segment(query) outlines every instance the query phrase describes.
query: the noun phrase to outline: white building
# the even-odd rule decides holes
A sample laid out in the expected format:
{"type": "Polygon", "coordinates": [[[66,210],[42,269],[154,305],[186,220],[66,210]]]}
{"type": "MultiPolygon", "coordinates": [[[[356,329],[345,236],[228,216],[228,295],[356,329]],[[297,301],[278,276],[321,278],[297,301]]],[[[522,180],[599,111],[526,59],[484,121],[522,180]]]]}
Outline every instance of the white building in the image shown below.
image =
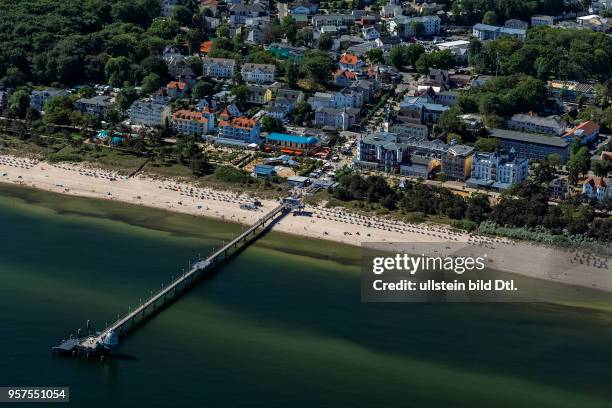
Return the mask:
{"type": "Polygon", "coordinates": [[[158,102],[154,100],[138,100],[133,103],[128,110],[129,119],[131,124],[145,126],[163,126],[166,120],[170,115],[171,110],[169,104],[158,102]]]}
{"type": "Polygon", "coordinates": [[[543,26],[553,26],[555,21],[553,16],[543,15],[536,15],[531,17],[531,25],[532,27],[543,26]]]}
{"type": "Polygon", "coordinates": [[[235,62],[233,59],[221,58],[215,58],[205,57],[202,58],[203,64],[203,75],[211,77],[222,78],[233,78],[235,73],[235,62]]]}
{"type": "Polygon", "coordinates": [[[493,26],[479,23],[473,26],[472,35],[482,41],[489,40],[494,40],[501,36],[507,36],[514,37],[518,38],[523,41],[525,40],[527,30],[523,29],[510,28],[506,27],[493,26]]]}
{"type": "Polygon", "coordinates": [[[275,81],[276,75],[276,66],[269,64],[265,64],[245,63],[242,67],[241,73],[244,81],[254,83],[271,83],[275,81]]]}
{"type": "Polygon", "coordinates": [[[469,186],[476,187],[481,187],[494,188],[499,190],[503,190],[509,187],[513,184],[517,184],[526,180],[528,172],[528,159],[517,159],[513,153],[507,156],[501,156],[496,153],[476,152],[473,156],[471,172],[471,176],[466,182],[469,186]]]}
{"type": "Polygon", "coordinates": [[[428,36],[438,35],[440,31],[441,20],[439,17],[434,15],[434,16],[409,17],[405,16],[396,17],[389,22],[389,28],[391,32],[405,39],[416,36],[415,27],[420,23],[424,26],[423,35],[428,36]]]}
{"type": "Polygon", "coordinates": [[[609,187],[609,180],[606,178],[594,176],[590,176],[583,185],[583,194],[590,198],[598,200],[596,201],[601,201],[608,197],[612,197],[612,188],[609,187]]]}

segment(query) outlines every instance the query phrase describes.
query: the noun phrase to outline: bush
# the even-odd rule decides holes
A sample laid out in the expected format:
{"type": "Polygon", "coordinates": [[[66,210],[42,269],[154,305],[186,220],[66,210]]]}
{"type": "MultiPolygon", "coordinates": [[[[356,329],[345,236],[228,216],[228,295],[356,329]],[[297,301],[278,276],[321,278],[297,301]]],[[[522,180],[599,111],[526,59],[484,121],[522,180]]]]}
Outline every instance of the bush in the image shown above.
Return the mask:
{"type": "Polygon", "coordinates": [[[228,182],[233,183],[245,183],[249,181],[250,177],[243,171],[227,166],[221,166],[216,168],[214,173],[215,177],[219,180],[228,182]]]}
{"type": "Polygon", "coordinates": [[[462,220],[451,220],[451,226],[454,228],[467,231],[471,231],[475,230],[478,226],[479,225],[475,222],[470,220],[464,219],[462,220]]]}
{"type": "Polygon", "coordinates": [[[411,212],[407,213],[405,217],[405,221],[409,223],[420,223],[424,221],[425,217],[424,213],[416,211],[417,212],[411,212]]]}

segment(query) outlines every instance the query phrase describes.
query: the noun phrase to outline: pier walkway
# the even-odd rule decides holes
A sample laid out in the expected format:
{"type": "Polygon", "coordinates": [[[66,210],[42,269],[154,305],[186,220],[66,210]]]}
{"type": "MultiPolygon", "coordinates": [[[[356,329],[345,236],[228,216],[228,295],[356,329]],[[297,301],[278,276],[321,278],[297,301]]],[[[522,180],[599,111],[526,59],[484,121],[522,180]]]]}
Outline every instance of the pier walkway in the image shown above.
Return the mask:
{"type": "Polygon", "coordinates": [[[256,221],[253,225],[209,256],[205,259],[201,259],[191,265],[190,269],[175,279],[168,286],[163,287],[133,310],[124,315],[95,335],[89,335],[83,338],[78,337],[65,340],[58,346],[53,348],[53,352],[79,354],[83,353],[88,356],[103,353],[113,349],[118,341],[118,337],[126,334],[134,325],[138,319],[143,320],[148,310],[158,310],[166,304],[167,299],[176,297],[195,282],[201,276],[211,270],[232,254],[246,245],[262,231],[267,224],[273,220],[279,219],[293,209],[301,206],[298,200],[290,198],[284,200],[281,204],[256,221]]]}

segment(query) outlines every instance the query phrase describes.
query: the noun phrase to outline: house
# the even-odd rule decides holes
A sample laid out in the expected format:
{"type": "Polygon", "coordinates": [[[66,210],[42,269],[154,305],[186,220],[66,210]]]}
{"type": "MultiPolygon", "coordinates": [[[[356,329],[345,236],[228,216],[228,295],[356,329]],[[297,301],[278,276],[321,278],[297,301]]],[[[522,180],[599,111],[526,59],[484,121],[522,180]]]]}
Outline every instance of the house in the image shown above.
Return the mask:
{"type": "Polygon", "coordinates": [[[47,101],[56,97],[71,95],[68,91],[60,89],[47,88],[42,90],[33,90],[30,95],[30,106],[34,109],[40,112],[44,110],[44,106],[47,101]]]}
{"type": "Polygon", "coordinates": [[[435,124],[439,121],[441,114],[450,109],[450,107],[435,103],[430,103],[428,98],[421,96],[406,96],[403,102],[400,103],[400,117],[402,121],[407,121],[417,123],[435,124]]]}
{"type": "Polygon", "coordinates": [[[473,147],[457,144],[455,144],[450,146],[445,154],[443,155],[441,164],[442,168],[442,171],[447,179],[452,180],[464,181],[470,177],[474,151],[473,147]]]}
{"type": "Polygon", "coordinates": [[[203,75],[206,76],[220,78],[233,78],[235,74],[235,60],[227,58],[215,58],[206,57],[202,58],[203,64],[203,75]]]}
{"type": "Polygon", "coordinates": [[[370,41],[375,40],[380,38],[380,34],[376,28],[369,26],[370,27],[366,27],[362,28],[362,34],[364,38],[368,41],[370,41]]]}
{"type": "Polygon", "coordinates": [[[330,92],[326,93],[320,92],[316,92],[314,96],[308,99],[308,102],[314,110],[321,107],[324,108],[360,108],[363,104],[363,94],[359,92],[352,90],[349,88],[344,88],[343,90],[335,92],[330,92]]]}
{"type": "Polygon", "coordinates": [[[323,15],[316,15],[312,17],[312,24],[315,29],[319,29],[325,26],[342,27],[345,29],[349,26],[354,25],[355,21],[355,16],[348,14],[327,14],[323,15]]]}
{"type": "Polygon", "coordinates": [[[506,36],[515,37],[523,41],[525,40],[527,29],[520,29],[504,27],[495,26],[479,23],[474,25],[472,31],[472,36],[477,38],[482,41],[489,40],[494,40],[501,36],[506,36]]]}
{"type": "Polygon", "coordinates": [[[435,94],[434,99],[435,103],[445,106],[454,106],[458,100],[460,95],[458,91],[441,91],[435,94]]]}
{"type": "Polygon", "coordinates": [[[606,32],[609,27],[609,20],[598,15],[593,14],[591,15],[577,17],[577,22],[580,27],[587,28],[599,32],[606,32]]]}
{"type": "Polygon", "coordinates": [[[552,27],[554,25],[555,19],[553,16],[543,15],[535,15],[531,17],[531,25],[532,27],[543,26],[550,26],[552,27]]]}
{"type": "Polygon", "coordinates": [[[241,73],[242,77],[246,82],[257,83],[271,83],[275,81],[276,75],[276,66],[269,64],[265,64],[245,63],[242,67],[241,73]]]}
{"type": "Polygon", "coordinates": [[[281,133],[270,133],[266,138],[265,146],[272,150],[278,150],[286,154],[299,155],[310,155],[315,153],[320,147],[320,139],[312,136],[283,134],[281,133]]]}
{"type": "Polygon", "coordinates": [[[254,166],[254,169],[251,175],[254,177],[259,178],[264,178],[277,176],[277,173],[274,166],[262,164],[258,164],[254,166]]]}
{"type": "Polygon", "coordinates": [[[417,139],[423,140],[427,140],[429,133],[429,129],[427,125],[415,123],[405,122],[407,123],[397,123],[389,125],[387,131],[389,132],[398,134],[401,137],[417,139]]]}
{"type": "Polygon", "coordinates": [[[156,100],[157,99],[149,99],[145,100],[138,100],[132,103],[132,104],[128,110],[129,122],[134,125],[147,126],[164,126],[167,118],[169,118],[171,111],[169,103],[156,100]]]}
{"type": "Polygon", "coordinates": [[[105,118],[108,112],[108,110],[113,101],[113,97],[103,95],[101,96],[95,96],[91,98],[82,98],[77,100],[74,104],[77,109],[83,113],[87,113],[92,114],[99,117],[105,118]]]}
{"type": "Polygon", "coordinates": [[[265,37],[264,32],[261,28],[257,27],[251,27],[248,31],[245,41],[245,43],[258,45],[263,43],[265,37]]]}
{"type": "Polygon", "coordinates": [[[261,130],[261,126],[259,121],[255,119],[251,119],[244,116],[240,116],[229,120],[221,120],[218,125],[219,138],[238,140],[247,143],[260,143],[259,139],[261,130]]]}
{"type": "Polygon", "coordinates": [[[200,136],[210,133],[214,128],[214,115],[206,107],[203,112],[186,110],[185,109],[174,112],[171,119],[170,124],[171,129],[176,133],[181,134],[194,134],[200,136]]]}
{"type": "Polygon", "coordinates": [[[247,103],[256,104],[261,105],[265,103],[265,96],[266,92],[270,90],[268,87],[260,85],[246,85],[249,91],[247,99],[247,103]]]}
{"type": "Polygon", "coordinates": [[[310,180],[308,177],[300,176],[292,176],[287,178],[287,183],[292,186],[295,187],[299,188],[303,188],[310,184],[310,180]]]}
{"type": "Polygon", "coordinates": [[[416,177],[426,179],[428,179],[433,172],[440,167],[440,162],[438,159],[422,155],[414,154],[408,157],[405,163],[400,164],[400,174],[411,177],[416,177]]]}
{"type": "Polygon", "coordinates": [[[515,149],[517,157],[533,160],[547,159],[550,154],[558,154],[561,159],[561,163],[567,162],[569,147],[570,143],[563,138],[533,133],[527,133],[509,130],[499,129],[495,128],[490,131],[490,136],[499,139],[501,147],[506,150],[515,149]]]}
{"type": "Polygon", "coordinates": [[[579,98],[584,98],[587,103],[591,103],[595,96],[595,90],[593,85],[580,83],[575,81],[565,81],[553,80],[548,82],[549,93],[553,96],[563,101],[568,101],[572,102],[577,100],[579,98]]]}
{"type": "Polygon", "coordinates": [[[514,184],[519,184],[527,179],[528,169],[528,160],[517,158],[512,152],[508,155],[500,155],[496,152],[490,153],[480,152],[476,152],[473,156],[471,172],[471,177],[465,182],[468,186],[476,188],[482,187],[500,190],[504,190],[514,184]]]}
{"type": "Polygon", "coordinates": [[[172,98],[186,98],[191,87],[187,82],[183,80],[177,81],[171,81],[167,84],[166,88],[168,96],[172,98]]]}
{"type": "Polygon", "coordinates": [[[561,201],[566,199],[570,194],[570,187],[568,182],[566,179],[558,177],[552,180],[549,184],[549,192],[551,199],[557,200],[561,201]]]}
{"type": "Polygon", "coordinates": [[[394,36],[386,36],[384,37],[380,37],[374,40],[374,45],[375,43],[376,48],[381,49],[385,53],[389,52],[390,50],[399,46],[403,43],[400,37],[394,36]]]}
{"type": "Polygon", "coordinates": [[[612,197],[612,189],[609,185],[609,179],[601,177],[593,176],[589,176],[583,185],[583,194],[590,199],[594,199],[600,202],[607,198],[612,197]]]}
{"type": "Polygon", "coordinates": [[[440,33],[441,19],[437,16],[433,16],[412,17],[402,16],[396,17],[389,22],[389,31],[404,39],[408,39],[417,35],[417,27],[422,26],[423,30],[422,34],[425,36],[433,36],[440,33]]]}
{"type": "Polygon", "coordinates": [[[531,114],[515,114],[509,119],[507,125],[509,129],[523,131],[560,136],[565,132],[565,124],[556,117],[542,117],[531,114]]]}
{"type": "Polygon", "coordinates": [[[298,103],[303,102],[305,97],[303,92],[289,89],[280,89],[276,92],[276,96],[273,99],[269,101],[270,107],[280,108],[286,113],[290,113],[294,109],[298,103]]]}
{"type": "Polygon", "coordinates": [[[452,41],[440,43],[436,44],[439,50],[449,50],[453,55],[456,61],[460,62],[464,62],[468,60],[468,55],[469,41],[463,40],[455,40],[457,41],[452,41]]]}
{"type": "Polygon", "coordinates": [[[504,27],[508,28],[517,29],[522,29],[527,30],[529,26],[530,25],[526,22],[519,19],[509,19],[504,23],[504,27]]]}
{"type": "Polygon", "coordinates": [[[357,77],[356,73],[348,70],[338,69],[332,74],[333,85],[341,87],[345,87],[351,85],[355,81],[357,77]]]}
{"type": "Polygon", "coordinates": [[[405,152],[406,148],[400,141],[397,134],[385,132],[376,132],[365,136],[359,141],[356,164],[361,167],[380,169],[389,173],[395,173],[399,172],[400,166],[405,160],[405,152]]]}
{"type": "Polygon", "coordinates": [[[200,53],[207,54],[211,51],[213,45],[213,41],[212,40],[208,40],[203,42],[202,42],[199,49],[200,53]]]}
{"type": "Polygon", "coordinates": [[[315,125],[322,126],[328,126],[335,129],[343,130],[347,130],[353,126],[359,113],[359,109],[351,108],[327,108],[321,107],[315,110],[315,125]]]}
{"type": "Polygon", "coordinates": [[[435,69],[431,68],[426,78],[424,84],[432,86],[442,87],[446,86],[449,82],[449,74],[447,70],[435,69]]]}
{"type": "Polygon", "coordinates": [[[594,121],[589,120],[573,128],[568,130],[563,136],[566,141],[570,143],[577,139],[580,141],[580,144],[587,145],[592,143],[596,140],[599,135],[600,127],[594,121]]]}
{"type": "Polygon", "coordinates": [[[298,15],[303,15],[307,16],[316,14],[318,6],[317,5],[318,2],[313,2],[309,0],[295,0],[289,4],[288,10],[290,15],[294,17],[294,18],[298,15]]]}
{"type": "Polygon", "coordinates": [[[362,70],[366,63],[356,55],[348,53],[343,53],[340,58],[339,63],[341,69],[350,71],[354,72],[358,72],[362,70]]]}
{"type": "Polygon", "coordinates": [[[230,16],[229,21],[231,25],[240,25],[245,24],[247,17],[255,17],[260,16],[265,14],[265,8],[260,4],[248,4],[240,2],[242,3],[233,4],[230,8],[230,16]]]}

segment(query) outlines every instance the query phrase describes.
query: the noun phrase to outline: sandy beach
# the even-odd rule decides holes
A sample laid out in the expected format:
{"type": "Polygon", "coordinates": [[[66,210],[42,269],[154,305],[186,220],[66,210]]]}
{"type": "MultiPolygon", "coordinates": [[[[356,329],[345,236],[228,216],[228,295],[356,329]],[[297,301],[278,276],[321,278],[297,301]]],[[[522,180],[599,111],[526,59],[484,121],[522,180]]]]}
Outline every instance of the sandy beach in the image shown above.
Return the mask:
{"type": "MultiPolygon", "coordinates": [[[[444,243],[452,243],[454,248],[460,244],[468,251],[486,252],[493,261],[495,269],[541,279],[612,292],[612,272],[607,259],[586,253],[505,239],[473,235],[457,232],[445,227],[422,224],[408,224],[376,217],[367,217],[346,212],[340,209],[307,206],[306,210],[311,216],[295,216],[290,214],[274,225],[274,230],[312,238],[328,240],[358,246],[368,242],[389,244],[389,249],[405,250],[410,243],[421,244],[431,244],[433,250],[443,252],[444,243]]],[[[131,178],[77,164],[62,163],[56,164],[4,155],[0,157],[0,182],[22,185],[57,193],[117,201],[208,217],[244,224],[250,224],[277,205],[277,201],[261,200],[262,206],[256,211],[239,208],[243,204],[252,203],[255,197],[196,187],[192,185],[169,180],[159,180],[143,175],[131,178]]]]}

